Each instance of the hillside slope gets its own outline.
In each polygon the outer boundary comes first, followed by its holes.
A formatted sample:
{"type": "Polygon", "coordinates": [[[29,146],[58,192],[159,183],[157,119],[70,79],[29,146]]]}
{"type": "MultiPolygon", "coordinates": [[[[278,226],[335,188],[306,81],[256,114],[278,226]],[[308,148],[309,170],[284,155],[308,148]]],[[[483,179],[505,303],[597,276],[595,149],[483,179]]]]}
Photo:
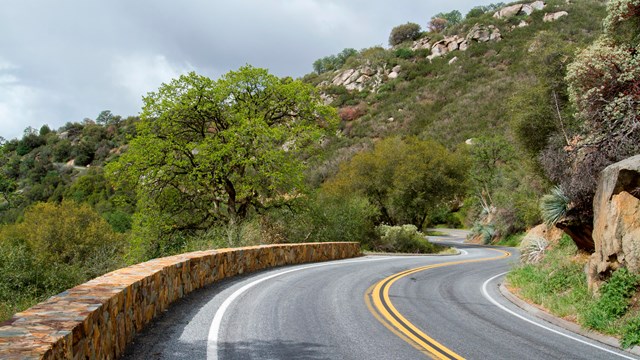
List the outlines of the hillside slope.
{"type": "Polygon", "coordinates": [[[537,151],[544,148],[549,134],[561,128],[569,134],[572,130],[573,109],[569,106],[564,79],[565,69],[577,51],[592,42],[601,31],[601,21],[604,16],[605,2],[593,0],[574,2],[556,0],[548,1],[543,9],[499,18],[491,12],[465,19],[459,24],[446,28],[442,33],[426,32],[418,40],[405,42],[390,48],[376,47],[362,50],[349,57],[341,70],[306,75],[305,80],[317,85],[325,94],[325,99],[337,107],[342,118],[340,136],[332,144],[329,156],[311,177],[318,183],[338,172],[338,165],[379,139],[397,135],[433,139],[452,149],[469,152],[471,148],[463,144],[481,143],[482,151],[471,150],[474,163],[464,216],[468,226],[480,217],[485,231],[492,236],[507,235],[539,222],[538,199],[549,187],[537,164],[537,151]],[[568,14],[551,21],[548,14],[564,14],[568,14]]]}

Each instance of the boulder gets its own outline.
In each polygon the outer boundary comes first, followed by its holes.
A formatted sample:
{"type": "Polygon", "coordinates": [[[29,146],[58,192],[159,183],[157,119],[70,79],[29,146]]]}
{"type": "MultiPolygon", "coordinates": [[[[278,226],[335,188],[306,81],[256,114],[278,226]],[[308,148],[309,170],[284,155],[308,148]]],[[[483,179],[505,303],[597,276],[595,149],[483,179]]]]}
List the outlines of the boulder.
{"type": "Polygon", "coordinates": [[[478,42],[497,41],[501,41],[501,34],[499,28],[492,25],[486,26],[475,24],[468,33],[466,37],[466,41],[470,41],[473,40],[478,42]]]}
{"type": "Polygon", "coordinates": [[[521,257],[521,261],[524,263],[537,263],[542,259],[548,247],[552,247],[559,242],[563,235],[563,231],[555,226],[548,226],[544,224],[536,226],[529,230],[522,240],[519,246],[521,257]]]}
{"type": "Polygon", "coordinates": [[[372,76],[376,74],[376,71],[372,68],[369,66],[366,66],[361,69],[362,74],[363,74],[367,76],[372,76]]]}
{"type": "Polygon", "coordinates": [[[544,15],[543,20],[545,22],[550,22],[555,21],[564,16],[570,15],[565,11],[560,11],[558,12],[552,13],[548,13],[544,15]]]}
{"type": "Polygon", "coordinates": [[[466,37],[467,41],[469,41],[473,40],[479,42],[485,42],[489,41],[491,34],[491,32],[485,27],[478,24],[475,24],[469,32],[466,37]]]}
{"type": "Polygon", "coordinates": [[[393,71],[389,73],[388,76],[389,79],[395,79],[399,76],[398,72],[393,71]]]}
{"type": "Polygon", "coordinates": [[[630,272],[640,274],[640,154],[611,165],[602,171],[594,200],[594,223],[593,236],[595,251],[590,257],[587,274],[589,287],[592,291],[596,292],[603,281],[607,280],[612,272],[621,267],[626,267],[630,272]]]}
{"type": "Polygon", "coordinates": [[[433,45],[431,51],[431,55],[427,57],[430,60],[437,57],[441,56],[447,53],[448,51],[448,47],[445,41],[446,40],[440,40],[433,45]]]}
{"type": "Polygon", "coordinates": [[[523,6],[523,4],[517,4],[515,5],[507,6],[499,10],[495,13],[494,13],[493,17],[499,19],[503,19],[515,16],[522,10],[523,6]]]}
{"type": "Polygon", "coordinates": [[[526,14],[528,17],[534,11],[533,7],[529,4],[524,4],[521,9],[519,13],[524,14],[526,14]]]}
{"type": "Polygon", "coordinates": [[[501,34],[499,29],[491,25],[490,24],[489,29],[491,32],[489,40],[492,41],[501,41],[502,39],[501,34]]]}
{"type": "Polygon", "coordinates": [[[536,226],[529,230],[523,239],[523,243],[527,238],[533,238],[537,237],[542,238],[546,240],[551,244],[558,243],[563,235],[563,231],[555,226],[549,226],[545,224],[541,224],[536,226]]]}
{"type": "Polygon", "coordinates": [[[453,64],[458,61],[458,57],[457,56],[453,57],[453,58],[449,60],[448,64],[450,65],[453,64]]]}
{"type": "Polygon", "coordinates": [[[535,1],[531,3],[530,6],[533,10],[540,10],[544,9],[546,5],[545,5],[544,1],[535,1]]]}
{"type": "Polygon", "coordinates": [[[504,19],[512,17],[518,15],[525,15],[529,16],[535,11],[544,9],[546,5],[545,5],[544,1],[535,1],[529,4],[519,4],[507,6],[501,9],[494,13],[493,17],[499,19],[504,19]]]}
{"type": "MultiPolygon", "coordinates": [[[[368,89],[373,92],[377,90],[382,85],[383,79],[386,75],[386,70],[382,67],[373,68],[370,64],[367,64],[355,69],[347,69],[336,73],[331,82],[321,83],[320,87],[325,87],[329,85],[342,86],[351,91],[354,90],[361,91],[368,89]]],[[[323,101],[328,101],[331,99],[327,98],[323,101]]]]}
{"type": "Polygon", "coordinates": [[[342,72],[341,72],[333,78],[332,83],[332,84],[337,86],[344,85],[347,80],[351,77],[356,70],[354,69],[348,69],[342,72]]]}
{"type": "Polygon", "coordinates": [[[431,48],[430,38],[424,37],[426,38],[422,38],[415,41],[410,49],[414,51],[422,49],[427,49],[431,48]]]}

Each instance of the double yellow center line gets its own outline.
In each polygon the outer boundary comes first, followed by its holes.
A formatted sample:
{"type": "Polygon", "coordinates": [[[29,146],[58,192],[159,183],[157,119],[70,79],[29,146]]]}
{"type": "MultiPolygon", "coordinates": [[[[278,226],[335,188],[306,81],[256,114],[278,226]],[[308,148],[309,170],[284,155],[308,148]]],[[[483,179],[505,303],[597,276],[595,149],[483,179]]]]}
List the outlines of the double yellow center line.
{"type": "Polygon", "coordinates": [[[404,277],[423,271],[436,268],[478,262],[502,259],[511,256],[509,252],[496,249],[490,249],[501,253],[500,256],[494,257],[450,262],[425,266],[407,270],[397,273],[386,278],[375,284],[367,290],[365,297],[365,301],[371,313],[386,327],[395,334],[413,346],[424,354],[434,359],[465,359],[430,337],[404,317],[395,307],[390,299],[389,292],[390,287],[398,280],[404,277]]]}

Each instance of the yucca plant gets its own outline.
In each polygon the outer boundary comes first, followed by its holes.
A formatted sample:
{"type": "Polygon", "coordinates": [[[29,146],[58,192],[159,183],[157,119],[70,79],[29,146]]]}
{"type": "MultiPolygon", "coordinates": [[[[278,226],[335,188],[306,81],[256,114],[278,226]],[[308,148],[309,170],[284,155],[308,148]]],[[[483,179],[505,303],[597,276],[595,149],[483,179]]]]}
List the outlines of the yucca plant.
{"type": "Polygon", "coordinates": [[[531,236],[533,237],[526,238],[523,242],[524,245],[521,248],[521,261],[526,264],[535,264],[539,263],[542,259],[544,255],[549,244],[547,240],[541,237],[537,236],[531,236]]]}
{"type": "Polygon", "coordinates": [[[559,222],[562,218],[566,216],[569,206],[570,200],[565,194],[563,188],[557,186],[552,189],[550,194],[544,195],[541,200],[540,207],[543,220],[548,225],[554,225],[559,222]]]}

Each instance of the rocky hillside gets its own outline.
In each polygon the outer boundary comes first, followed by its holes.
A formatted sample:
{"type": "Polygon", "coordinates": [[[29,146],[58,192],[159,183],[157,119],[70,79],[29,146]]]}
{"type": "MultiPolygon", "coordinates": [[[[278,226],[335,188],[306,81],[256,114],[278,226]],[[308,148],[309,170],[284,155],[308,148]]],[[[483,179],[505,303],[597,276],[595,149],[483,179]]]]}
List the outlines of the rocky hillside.
{"type": "Polygon", "coordinates": [[[601,21],[604,16],[605,2],[596,0],[573,2],[561,0],[516,3],[483,14],[471,13],[460,23],[446,27],[442,32],[423,32],[418,39],[387,48],[379,47],[364,49],[349,57],[341,69],[306,75],[305,80],[320,87],[326,102],[338,107],[342,121],[340,136],[331,144],[328,157],[316,167],[313,178],[319,183],[336,172],[339,164],[379,139],[396,135],[413,135],[425,139],[433,139],[453,150],[470,151],[468,144],[479,143],[504,149],[492,152],[493,159],[476,159],[468,196],[464,203],[452,206],[454,210],[462,208],[463,212],[457,215],[470,226],[478,219],[485,219],[477,225],[491,238],[516,232],[540,221],[537,201],[549,188],[548,181],[541,174],[535,147],[544,148],[547,134],[561,127],[571,131],[573,111],[569,105],[564,79],[566,68],[578,50],[592,42],[601,32],[601,21]],[[527,126],[540,119],[547,119],[545,124],[531,128],[527,126]]]}

